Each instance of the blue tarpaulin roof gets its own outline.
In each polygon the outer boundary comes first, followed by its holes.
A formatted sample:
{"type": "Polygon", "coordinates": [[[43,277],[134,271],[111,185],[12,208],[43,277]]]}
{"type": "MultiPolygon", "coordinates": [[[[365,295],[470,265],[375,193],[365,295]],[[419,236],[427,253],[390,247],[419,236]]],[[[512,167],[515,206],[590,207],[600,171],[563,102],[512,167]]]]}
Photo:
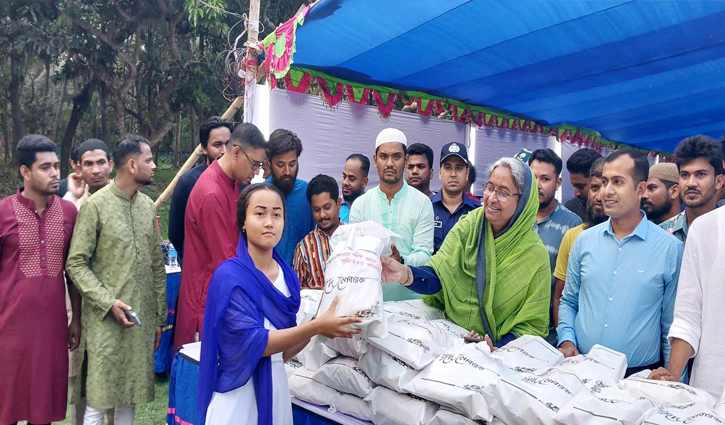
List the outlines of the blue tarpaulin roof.
{"type": "Polygon", "coordinates": [[[569,124],[599,131],[604,138],[648,149],[671,152],[682,138],[695,134],[705,134],[720,139],[725,129],[725,1],[613,1],[375,0],[323,0],[310,10],[302,26],[297,27],[294,66],[316,70],[357,83],[420,91],[506,112],[547,125],[569,124]]]}

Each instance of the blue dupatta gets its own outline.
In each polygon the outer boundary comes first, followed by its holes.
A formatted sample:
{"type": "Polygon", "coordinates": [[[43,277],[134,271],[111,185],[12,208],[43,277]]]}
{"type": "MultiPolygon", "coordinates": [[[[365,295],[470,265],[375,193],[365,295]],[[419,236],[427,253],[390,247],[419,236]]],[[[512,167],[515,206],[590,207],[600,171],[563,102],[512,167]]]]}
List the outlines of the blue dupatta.
{"type": "Polygon", "coordinates": [[[259,425],[271,425],[273,398],[271,356],[262,357],[267,345],[269,332],[264,326],[265,317],[277,330],[296,326],[296,314],[300,305],[300,283],[294,271],[275,250],[272,255],[283,271],[285,280],[291,296],[284,296],[255,265],[247,250],[247,241],[240,235],[236,256],[225,261],[215,271],[209,286],[203,323],[197,406],[203,425],[213,392],[223,393],[242,387],[253,377],[255,390],[259,425]],[[234,314],[232,319],[221,321],[232,301],[238,314],[234,314]],[[242,297],[232,297],[237,289],[241,290],[242,297]],[[220,333],[222,327],[233,331],[220,333]]]}

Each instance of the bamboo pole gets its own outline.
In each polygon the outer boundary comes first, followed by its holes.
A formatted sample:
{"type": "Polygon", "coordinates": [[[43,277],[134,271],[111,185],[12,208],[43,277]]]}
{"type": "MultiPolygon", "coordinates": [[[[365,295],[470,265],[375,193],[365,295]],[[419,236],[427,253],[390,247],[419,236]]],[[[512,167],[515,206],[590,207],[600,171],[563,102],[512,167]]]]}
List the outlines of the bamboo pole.
{"type": "MultiPolygon", "coordinates": [[[[193,167],[196,162],[202,157],[203,151],[200,143],[180,169],[164,191],[157,199],[155,202],[155,206],[157,211],[166,200],[171,196],[178,181],[181,176],[193,167]]],[[[232,119],[236,112],[239,110],[243,103],[244,99],[240,96],[234,100],[227,110],[222,116],[223,119],[228,120],[232,119]]]]}

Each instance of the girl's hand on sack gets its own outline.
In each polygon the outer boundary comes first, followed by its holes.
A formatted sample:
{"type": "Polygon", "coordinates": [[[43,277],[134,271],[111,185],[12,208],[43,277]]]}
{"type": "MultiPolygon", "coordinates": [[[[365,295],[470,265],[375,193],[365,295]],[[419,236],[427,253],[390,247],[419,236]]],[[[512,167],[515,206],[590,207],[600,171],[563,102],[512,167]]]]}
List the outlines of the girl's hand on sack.
{"type": "Polygon", "coordinates": [[[679,381],[679,379],[675,378],[668,370],[660,366],[657,370],[652,371],[648,379],[654,380],[669,381],[679,381]]]}
{"type": "Polygon", "coordinates": [[[316,333],[321,334],[329,338],[334,338],[339,337],[346,338],[350,338],[354,335],[362,333],[359,329],[353,329],[345,326],[354,323],[359,323],[363,320],[358,317],[339,317],[335,315],[335,310],[339,299],[339,295],[337,295],[328,309],[325,313],[313,321],[317,325],[316,333]]]}
{"type": "Polygon", "coordinates": [[[381,282],[395,282],[403,284],[408,280],[408,267],[395,260],[390,257],[381,256],[382,269],[381,278],[381,282]]]}

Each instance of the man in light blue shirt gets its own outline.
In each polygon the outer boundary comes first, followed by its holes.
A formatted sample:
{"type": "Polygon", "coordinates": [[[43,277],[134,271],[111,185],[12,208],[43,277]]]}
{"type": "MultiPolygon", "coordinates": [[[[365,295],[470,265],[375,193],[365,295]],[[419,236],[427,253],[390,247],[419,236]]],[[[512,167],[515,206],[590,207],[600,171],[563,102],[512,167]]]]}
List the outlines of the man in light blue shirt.
{"type": "Polygon", "coordinates": [[[645,369],[653,369],[668,361],[670,349],[667,337],[673,318],[674,304],[684,244],[648,220],[645,213],[638,208],[646,187],[649,165],[642,152],[630,149],[622,149],[611,154],[606,160],[602,176],[604,213],[611,217],[608,221],[586,230],[577,238],[570,254],[565,285],[560,304],[558,334],[559,350],[567,357],[588,352],[596,343],[626,354],[628,363],[627,376],[645,369]]]}
{"type": "MultiPolygon", "coordinates": [[[[408,185],[404,180],[407,145],[407,139],[401,131],[393,128],[388,128],[381,131],[376,140],[376,149],[373,160],[380,179],[380,185],[368,191],[356,200],[350,212],[350,224],[370,220],[378,223],[400,236],[396,242],[392,258],[408,266],[422,266],[431,259],[434,242],[434,214],[430,199],[424,194],[408,185]]],[[[389,283],[383,282],[384,301],[393,301],[419,298],[422,296],[397,283],[389,283]]]]}
{"type": "Polygon", "coordinates": [[[300,241],[315,228],[315,224],[306,194],[308,182],[297,178],[299,170],[299,157],[302,151],[302,143],[295,133],[284,129],[277,129],[270,135],[267,150],[267,155],[271,168],[271,176],[264,182],[275,186],[285,195],[285,209],[286,219],[282,236],[278,244],[275,248],[287,263],[291,265],[293,261],[294,250],[300,241]]]}
{"type": "Polygon", "coordinates": [[[342,200],[339,215],[343,223],[348,223],[351,208],[354,201],[364,193],[368,183],[368,176],[370,165],[370,161],[365,155],[359,154],[351,154],[347,159],[343,170],[342,189],[342,200]]]}

